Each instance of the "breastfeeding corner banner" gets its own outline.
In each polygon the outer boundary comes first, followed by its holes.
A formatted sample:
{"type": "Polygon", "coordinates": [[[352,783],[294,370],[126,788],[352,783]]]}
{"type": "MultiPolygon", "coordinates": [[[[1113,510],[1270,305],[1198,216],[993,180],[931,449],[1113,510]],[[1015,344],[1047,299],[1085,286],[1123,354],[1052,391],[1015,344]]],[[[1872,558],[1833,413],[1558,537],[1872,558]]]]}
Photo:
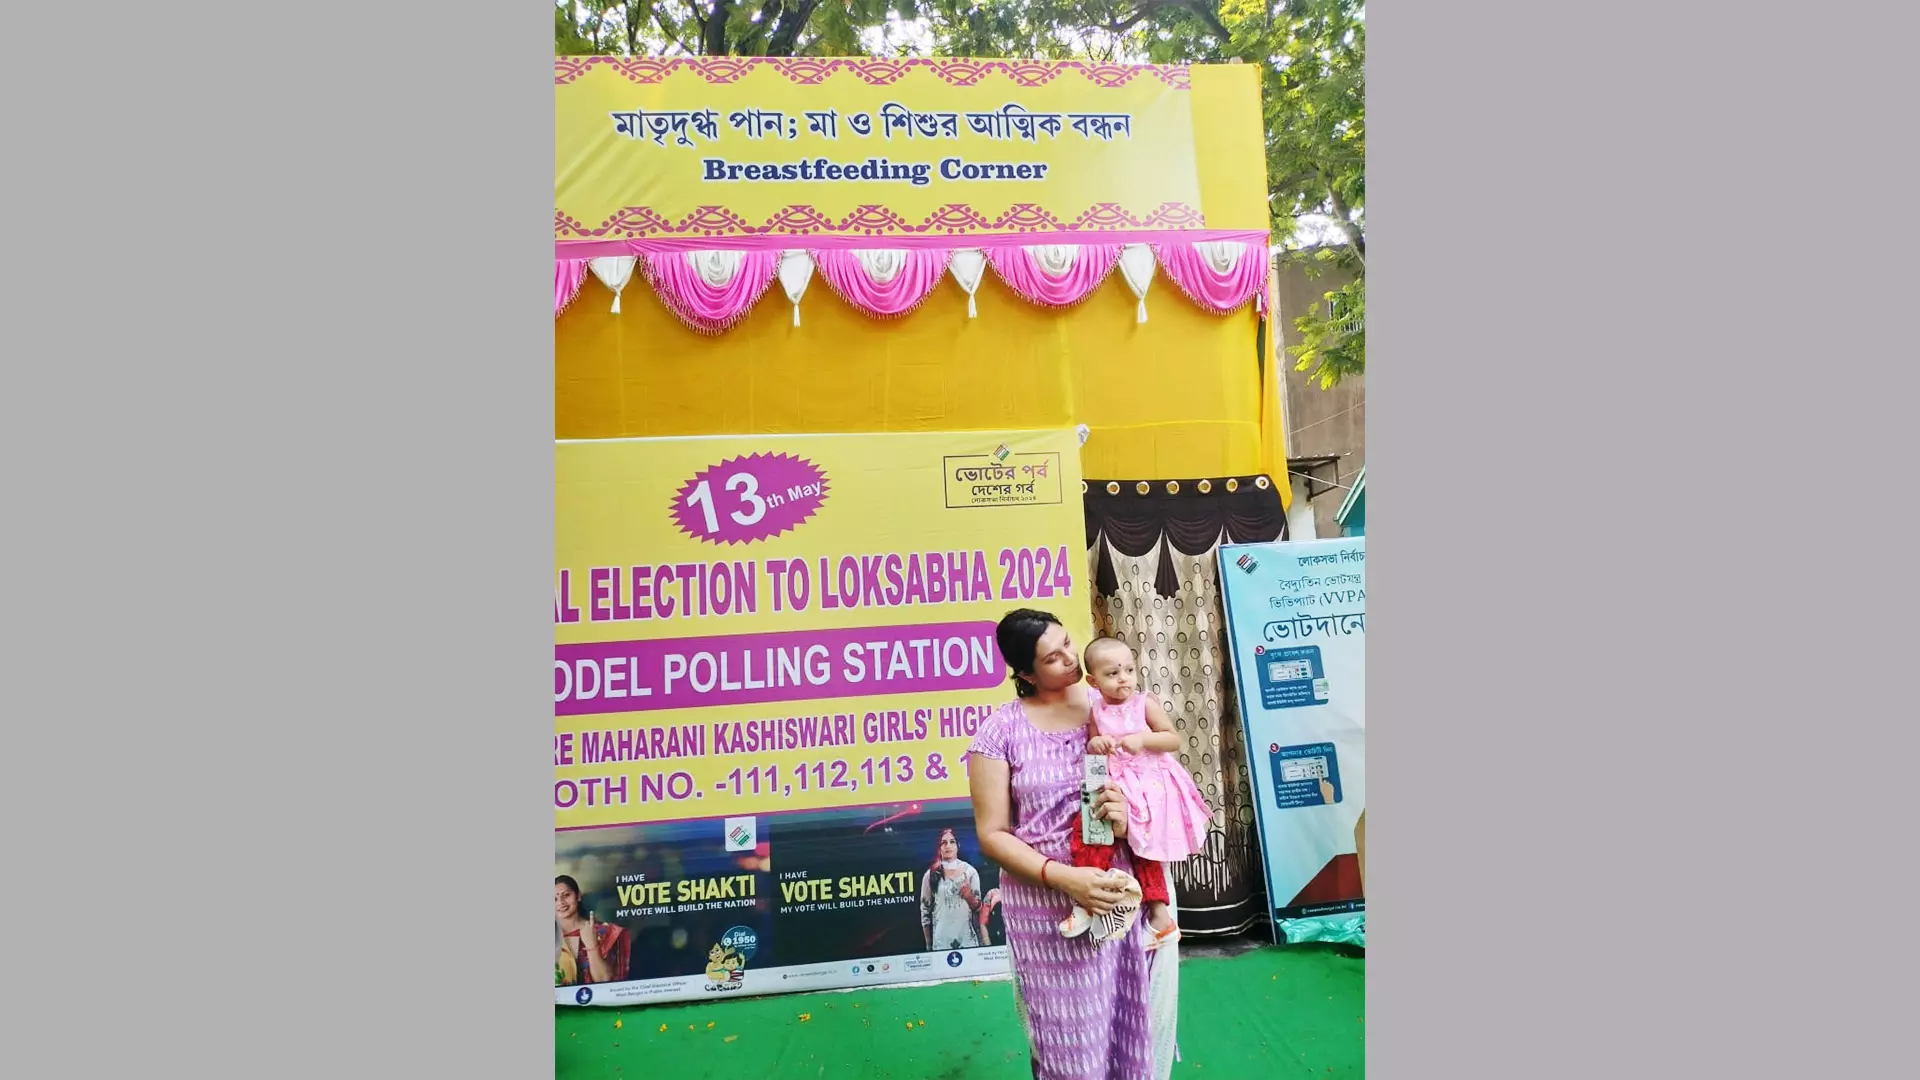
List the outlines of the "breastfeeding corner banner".
{"type": "Polygon", "coordinates": [[[565,441],[556,445],[555,728],[555,1002],[586,1005],[674,1001],[1005,973],[1009,967],[995,865],[983,858],[973,827],[964,754],[979,722],[1013,694],[993,636],[996,620],[1014,606],[1054,610],[1082,638],[1089,619],[1077,436],[1067,431],[565,441]]]}
{"type": "MultiPolygon", "coordinates": [[[[1231,198],[1242,189],[1209,185],[1215,203],[1203,207],[1201,169],[1220,169],[1219,150],[1258,151],[1258,75],[1251,68],[984,62],[970,59],[803,59],[558,57],[555,61],[555,240],[565,242],[754,235],[854,234],[870,238],[1046,231],[1088,233],[1267,227],[1263,201],[1231,198]]],[[[1232,159],[1232,168],[1259,168],[1255,157],[1232,159]]]]}
{"type": "Polygon", "coordinates": [[[1219,563],[1234,675],[1248,746],[1257,821],[1276,935],[1286,923],[1351,916],[1365,910],[1354,833],[1365,804],[1365,539],[1344,539],[1221,546],[1219,563]]]}

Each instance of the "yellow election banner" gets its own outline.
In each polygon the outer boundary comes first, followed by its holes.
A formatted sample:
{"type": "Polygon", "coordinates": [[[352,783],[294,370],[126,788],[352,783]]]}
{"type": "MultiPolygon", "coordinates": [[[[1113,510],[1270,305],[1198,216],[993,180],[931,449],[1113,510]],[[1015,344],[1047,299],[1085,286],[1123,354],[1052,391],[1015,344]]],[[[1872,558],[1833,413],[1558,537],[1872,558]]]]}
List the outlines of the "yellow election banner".
{"type": "Polygon", "coordinates": [[[555,827],[641,824],[967,797],[964,753],[980,720],[1013,696],[993,626],[1012,607],[1035,607],[1057,614],[1077,641],[1085,641],[1090,622],[1077,436],[1064,431],[765,436],[560,442],[556,447],[555,827]]]}
{"type": "Polygon", "coordinates": [[[559,242],[757,235],[951,236],[982,233],[1125,232],[1208,229],[1267,229],[1258,76],[1252,67],[1188,67],[934,59],[556,58],[556,240],[559,242]]]}

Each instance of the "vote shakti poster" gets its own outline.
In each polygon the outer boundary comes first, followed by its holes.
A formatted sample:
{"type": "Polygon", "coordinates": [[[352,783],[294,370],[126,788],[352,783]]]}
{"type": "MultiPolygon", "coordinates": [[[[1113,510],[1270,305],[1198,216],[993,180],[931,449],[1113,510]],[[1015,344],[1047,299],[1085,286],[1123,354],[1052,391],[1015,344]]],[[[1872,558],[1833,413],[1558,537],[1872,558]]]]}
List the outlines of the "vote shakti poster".
{"type": "Polygon", "coordinates": [[[1354,830],[1365,805],[1365,538],[1221,546],[1219,568],[1236,687],[1247,738],[1257,823],[1276,933],[1280,921],[1332,916],[1364,910],[1354,830]]]}
{"type": "Polygon", "coordinates": [[[1089,626],[1077,436],[1072,431],[605,440],[556,444],[555,709],[555,1001],[578,1006],[684,1000],[1005,973],[1009,963],[998,899],[999,869],[980,854],[968,798],[965,752],[980,721],[1013,695],[993,627],[1011,607],[1051,609],[1081,638],[1089,626]]]}

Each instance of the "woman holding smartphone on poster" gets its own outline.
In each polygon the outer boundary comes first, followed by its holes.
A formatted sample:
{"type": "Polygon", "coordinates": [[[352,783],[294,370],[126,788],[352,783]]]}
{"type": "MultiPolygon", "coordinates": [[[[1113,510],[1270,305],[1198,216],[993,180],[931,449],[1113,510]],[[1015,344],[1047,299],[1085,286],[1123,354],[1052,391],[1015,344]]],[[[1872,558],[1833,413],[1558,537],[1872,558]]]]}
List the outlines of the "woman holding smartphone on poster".
{"type": "Polygon", "coordinates": [[[626,980],[632,938],[620,926],[598,922],[591,913],[582,911],[580,887],[572,876],[560,875],[555,880],[556,918],[556,985],[617,982],[626,980]]]}

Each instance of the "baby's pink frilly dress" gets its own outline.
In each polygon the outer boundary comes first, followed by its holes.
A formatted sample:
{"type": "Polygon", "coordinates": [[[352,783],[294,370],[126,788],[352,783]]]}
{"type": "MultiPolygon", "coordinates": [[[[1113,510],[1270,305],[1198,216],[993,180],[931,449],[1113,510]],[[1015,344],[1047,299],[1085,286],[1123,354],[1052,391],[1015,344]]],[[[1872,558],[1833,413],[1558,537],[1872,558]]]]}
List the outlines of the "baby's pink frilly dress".
{"type": "MultiPolygon", "coordinates": [[[[1212,813],[1176,754],[1148,751],[1135,755],[1116,749],[1109,757],[1109,777],[1125,791],[1128,809],[1127,844],[1137,856],[1162,862],[1181,862],[1203,849],[1212,813]]],[[[1126,736],[1151,731],[1146,719],[1146,697],[1137,691],[1117,706],[1094,694],[1093,714],[1096,731],[1117,743],[1126,736]]]]}

